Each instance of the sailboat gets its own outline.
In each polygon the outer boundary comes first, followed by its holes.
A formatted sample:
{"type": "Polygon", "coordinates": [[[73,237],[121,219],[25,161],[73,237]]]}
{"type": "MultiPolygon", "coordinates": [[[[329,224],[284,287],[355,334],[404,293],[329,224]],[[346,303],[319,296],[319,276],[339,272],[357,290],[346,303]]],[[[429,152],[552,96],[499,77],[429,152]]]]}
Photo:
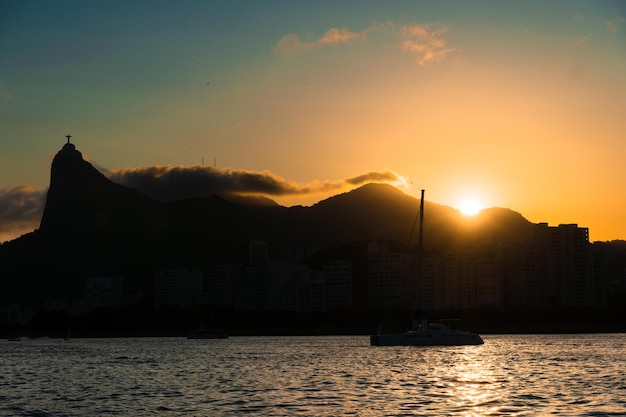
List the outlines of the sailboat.
{"type": "MultiPolygon", "coordinates": [[[[461,330],[451,328],[443,322],[438,322],[430,323],[426,318],[422,318],[418,323],[414,323],[413,329],[405,332],[383,334],[380,326],[378,333],[370,336],[370,344],[373,346],[426,346],[449,345],[457,346],[460,345],[479,345],[485,343],[478,334],[461,330]]],[[[418,269],[418,284],[423,270],[423,231],[424,209],[424,195],[425,191],[421,190],[419,233],[418,248],[418,261],[417,265],[418,269]]]]}

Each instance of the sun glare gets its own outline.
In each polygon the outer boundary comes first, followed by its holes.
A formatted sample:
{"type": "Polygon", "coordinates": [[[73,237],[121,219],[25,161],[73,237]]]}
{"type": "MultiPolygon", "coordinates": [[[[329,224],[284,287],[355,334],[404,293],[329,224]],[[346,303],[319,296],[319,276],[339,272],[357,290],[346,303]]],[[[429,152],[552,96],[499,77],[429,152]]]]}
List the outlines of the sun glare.
{"type": "Polygon", "coordinates": [[[461,213],[466,216],[473,216],[478,214],[482,209],[481,204],[477,200],[473,199],[464,199],[461,203],[459,208],[461,213]]]}

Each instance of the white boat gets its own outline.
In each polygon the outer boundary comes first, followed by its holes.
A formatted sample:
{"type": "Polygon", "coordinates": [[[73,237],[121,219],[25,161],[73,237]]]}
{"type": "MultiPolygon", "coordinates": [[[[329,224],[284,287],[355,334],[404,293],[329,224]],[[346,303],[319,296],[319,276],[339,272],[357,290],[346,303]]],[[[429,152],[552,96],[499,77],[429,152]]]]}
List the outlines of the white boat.
{"type": "MultiPolygon", "coordinates": [[[[421,319],[419,325],[414,321],[413,329],[405,332],[383,334],[380,327],[377,335],[370,335],[370,345],[375,346],[425,346],[448,345],[479,345],[484,343],[482,339],[478,334],[460,330],[453,329],[441,322],[429,323],[426,319],[416,316],[421,319]]],[[[421,198],[419,216],[419,221],[418,262],[417,261],[418,273],[418,284],[423,270],[423,231],[424,209],[424,190],[421,190],[421,198]]],[[[417,306],[421,303],[417,302],[417,306]]]]}
{"type": "Polygon", "coordinates": [[[463,345],[479,345],[484,343],[482,339],[478,334],[460,330],[453,329],[444,323],[438,322],[430,323],[423,318],[420,325],[413,330],[404,332],[384,334],[370,335],[370,344],[373,346],[427,346],[450,345],[454,346],[463,345]]]}

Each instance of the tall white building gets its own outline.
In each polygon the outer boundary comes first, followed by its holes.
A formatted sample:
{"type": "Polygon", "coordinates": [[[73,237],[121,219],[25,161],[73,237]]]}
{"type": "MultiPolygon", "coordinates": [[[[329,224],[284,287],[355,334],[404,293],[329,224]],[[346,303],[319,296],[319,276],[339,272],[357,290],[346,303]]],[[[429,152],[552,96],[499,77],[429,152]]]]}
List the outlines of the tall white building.
{"type": "Polygon", "coordinates": [[[602,273],[603,261],[601,255],[593,251],[589,241],[587,228],[580,227],[576,224],[562,224],[558,226],[550,226],[546,223],[540,223],[535,226],[534,240],[528,244],[501,246],[498,254],[502,264],[501,268],[504,272],[506,306],[510,308],[527,309],[599,308],[606,309],[608,304],[607,297],[607,282],[602,273]]]}

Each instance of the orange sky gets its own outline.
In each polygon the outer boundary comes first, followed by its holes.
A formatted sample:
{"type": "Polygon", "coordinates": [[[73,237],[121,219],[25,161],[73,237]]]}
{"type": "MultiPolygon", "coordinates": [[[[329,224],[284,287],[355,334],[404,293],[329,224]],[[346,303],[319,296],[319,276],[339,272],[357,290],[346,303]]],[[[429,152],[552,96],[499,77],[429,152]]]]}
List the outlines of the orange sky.
{"type": "MultiPolygon", "coordinates": [[[[425,2],[344,2],[323,7],[308,2],[259,6],[226,2],[212,9],[202,2],[190,1],[179,7],[158,1],[148,14],[137,5],[121,10],[121,4],[77,6],[70,11],[54,5],[11,5],[2,43],[6,59],[0,68],[0,217],[4,223],[0,236],[9,236],[18,201],[15,187],[41,192],[48,185],[50,161],[70,133],[77,148],[107,170],[147,166],[190,166],[200,164],[259,172],[266,171],[302,186],[319,182],[338,182],[370,172],[390,170],[407,180],[406,192],[416,196],[425,187],[429,201],[457,207],[464,198],[474,198],[486,206],[509,207],[534,222],[575,223],[590,229],[590,240],[626,239],[626,170],[622,161],[626,152],[626,28],[624,3],[610,1],[526,2],[454,2],[454,8],[425,2]]],[[[330,192],[269,197],[285,205],[310,204],[337,192],[334,188],[330,192]]],[[[21,226],[33,229],[32,219],[21,226]]]]}

